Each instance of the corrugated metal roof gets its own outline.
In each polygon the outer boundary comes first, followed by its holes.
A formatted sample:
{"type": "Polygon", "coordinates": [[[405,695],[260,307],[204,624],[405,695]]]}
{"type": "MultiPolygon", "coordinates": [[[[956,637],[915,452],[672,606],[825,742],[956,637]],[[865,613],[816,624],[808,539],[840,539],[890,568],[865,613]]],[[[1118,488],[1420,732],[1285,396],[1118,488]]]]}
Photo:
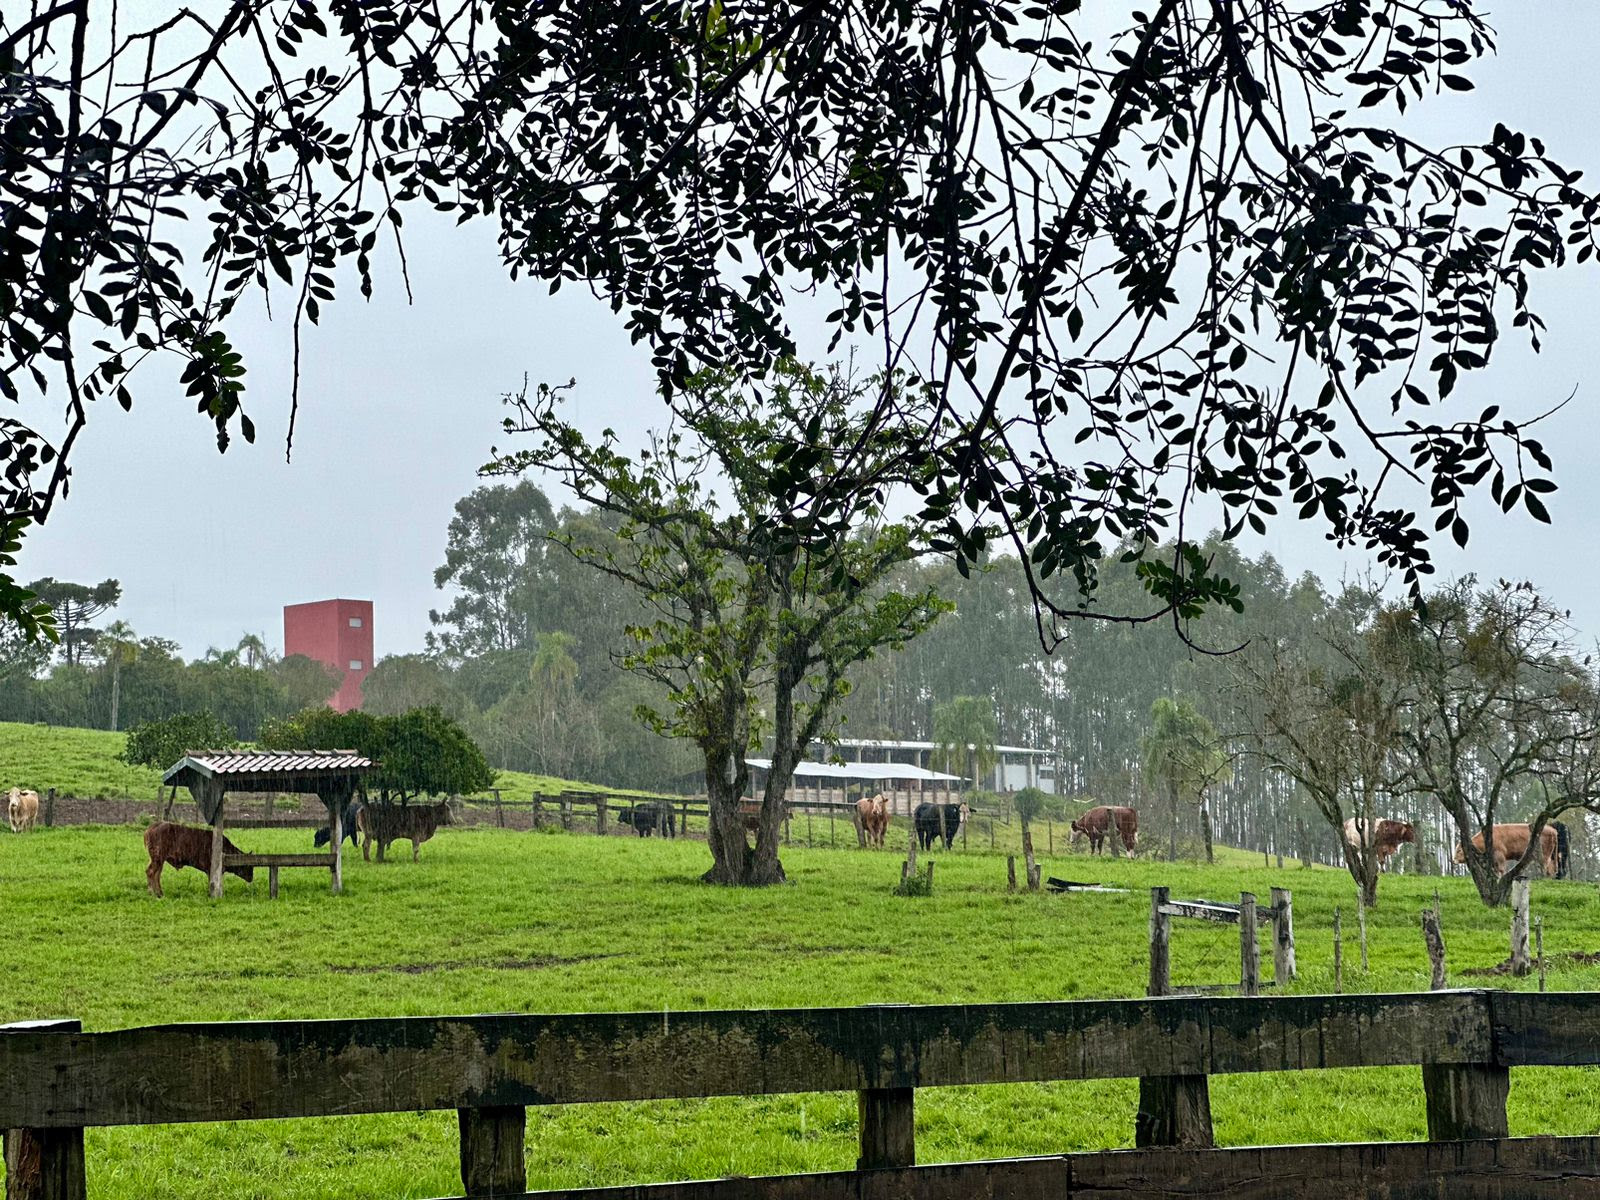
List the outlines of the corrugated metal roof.
{"type": "Polygon", "coordinates": [[[374,760],[353,751],[290,750],[286,751],[228,750],[224,751],[191,751],[163,774],[164,783],[188,769],[208,778],[263,774],[282,774],[341,772],[364,772],[379,766],[374,760]]]}
{"type": "MultiPolygon", "coordinates": [[[[793,773],[796,778],[821,779],[844,779],[868,781],[894,780],[961,781],[964,777],[933,771],[910,764],[898,763],[825,763],[801,762],[796,765],[793,773]]],[[[770,770],[771,760],[763,758],[747,758],[747,765],[762,770],[770,770]]]]}

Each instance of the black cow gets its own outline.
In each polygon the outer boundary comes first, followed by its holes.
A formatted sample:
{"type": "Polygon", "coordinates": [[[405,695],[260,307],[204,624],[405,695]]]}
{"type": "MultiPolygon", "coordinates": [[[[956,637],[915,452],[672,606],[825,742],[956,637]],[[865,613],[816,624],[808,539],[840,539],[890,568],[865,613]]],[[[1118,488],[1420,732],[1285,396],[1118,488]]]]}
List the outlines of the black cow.
{"type": "Polygon", "coordinates": [[[917,806],[913,815],[913,826],[920,847],[925,850],[931,849],[939,838],[943,838],[945,849],[950,849],[954,839],[966,820],[968,809],[964,803],[937,804],[925,802],[917,806]]]}
{"type": "Polygon", "coordinates": [[[667,802],[644,802],[618,812],[616,817],[620,823],[632,826],[640,837],[648,837],[659,829],[665,837],[676,837],[676,826],[672,804],[667,802]]]}
{"type": "MultiPolygon", "coordinates": [[[[351,841],[353,846],[358,844],[356,817],[362,806],[359,800],[351,800],[343,808],[341,818],[342,836],[351,841]]],[[[331,833],[326,825],[314,831],[314,847],[321,848],[328,845],[331,833]]]]}

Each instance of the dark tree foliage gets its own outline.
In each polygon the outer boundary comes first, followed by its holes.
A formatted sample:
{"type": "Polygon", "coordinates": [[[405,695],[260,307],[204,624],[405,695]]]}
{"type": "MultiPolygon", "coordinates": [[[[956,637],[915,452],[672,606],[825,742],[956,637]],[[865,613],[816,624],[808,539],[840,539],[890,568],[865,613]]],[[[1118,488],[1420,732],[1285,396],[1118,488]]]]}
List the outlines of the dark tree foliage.
{"type": "Polygon", "coordinates": [[[173,765],[188,751],[228,749],[238,744],[232,730],[211,711],[182,712],[164,720],[143,722],[129,730],[125,747],[120,756],[124,762],[164,769],[173,765]]]}
{"type": "MultiPolygon", "coordinates": [[[[130,375],[150,358],[167,362],[225,449],[233,434],[254,438],[229,321],[241,296],[259,290],[299,327],[332,298],[344,263],[369,292],[380,234],[399,233],[407,205],[494,222],[511,273],[592,287],[649,347],[669,391],[706,366],[759,378],[796,349],[791,325],[797,289],[849,344],[882,349],[884,378],[915,370],[957,419],[924,424],[884,391],[875,417],[927,471],[926,508],[962,564],[998,537],[1016,549],[1049,634],[1069,614],[1143,619],[1236,601],[1232,587],[1189,544],[1197,508],[1232,534],[1296,512],[1400,571],[1419,594],[1434,529],[1465,542],[1464,499],[1476,486],[1544,521],[1550,462],[1520,412],[1443,407],[1463,373],[1485,367],[1506,325],[1539,342],[1529,285],[1536,272],[1593,254],[1597,203],[1536,136],[1496,123],[1458,147],[1409,137],[1406,111],[1426,97],[1465,89],[1492,36],[1473,0],[1161,0],[1121,15],[1079,11],[1081,0],[605,0],[567,5],[491,0],[236,0],[141,27],[85,0],[7,7],[0,25],[0,394],[67,417],[59,440],[42,420],[1,417],[0,521],[44,518],[68,484],[71,451],[98,399],[133,404],[130,375]],[[1143,558],[1143,601],[1117,613],[1092,606],[1098,560],[1119,544],[1143,558]],[[173,232],[183,218],[207,232],[203,254],[183,258],[173,232]],[[1372,453],[1377,472],[1358,472],[1347,451],[1372,453]]],[[[849,502],[793,454],[772,487],[808,498],[808,529],[849,502]]]]}
{"type": "Polygon", "coordinates": [[[397,800],[403,804],[416,796],[472,794],[493,785],[495,775],[477,746],[455,721],[433,708],[423,708],[392,716],[374,716],[359,711],[337,712],[328,708],[308,709],[293,716],[264,723],[260,743],[267,749],[352,749],[376,760],[382,765],[369,784],[383,803],[397,800]]]}

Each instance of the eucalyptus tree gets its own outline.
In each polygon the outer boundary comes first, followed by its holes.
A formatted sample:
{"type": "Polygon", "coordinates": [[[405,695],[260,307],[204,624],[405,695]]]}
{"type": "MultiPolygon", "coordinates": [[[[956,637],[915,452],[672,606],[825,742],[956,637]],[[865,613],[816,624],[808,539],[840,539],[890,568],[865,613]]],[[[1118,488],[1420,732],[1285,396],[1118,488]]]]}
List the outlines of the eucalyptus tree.
{"type": "Polygon", "coordinates": [[[107,626],[101,633],[97,643],[97,648],[111,677],[110,719],[108,728],[112,731],[118,730],[122,674],[123,668],[137,660],[139,649],[137,634],[125,621],[118,620],[107,626]]]}
{"type": "MultiPolygon", "coordinates": [[[[1085,11],[1078,0],[836,0],[548,4],[525,0],[232,0],[140,18],[118,4],[68,0],[0,12],[0,315],[0,395],[22,406],[0,422],[0,541],[49,516],[66,490],[83,430],[105,400],[129,408],[163,366],[226,447],[254,437],[235,322],[244,297],[262,296],[294,325],[287,444],[298,412],[298,348],[351,272],[365,294],[379,282],[381,243],[403,276],[407,213],[491,223],[512,274],[591,288],[648,347],[671,404],[687,417],[703,394],[686,383],[705,368],[760,380],[794,350],[797,303],[822,314],[840,341],[881,352],[884,377],[911,369],[938,394],[939,421],[879,394],[870,424],[923,458],[924,513],[963,565],[1009,543],[1050,641],[1067,618],[1146,619],[1228,603],[1232,593],[1184,521],[1199,495],[1221,510],[1224,536],[1261,529],[1290,509],[1375,552],[1419,590],[1431,525],[1465,541],[1469,499],[1479,488],[1543,521],[1551,460],[1526,427],[1542,396],[1477,411],[1446,403],[1511,330],[1538,346],[1535,275],[1592,256],[1600,205],[1537,136],[1498,122],[1450,146],[1411,119],[1463,90],[1494,38],[1473,0],[1157,0],[1142,9],[1085,11]],[[1118,609],[1092,604],[1101,556],[1120,543],[1144,559],[1139,591],[1118,609]],[[181,222],[204,231],[202,253],[185,254],[181,222]]],[[[855,506],[862,473],[886,460],[866,438],[844,457],[839,490],[780,473],[790,523],[768,535],[784,543],[821,531],[855,506]]],[[[10,617],[38,621],[36,605],[6,575],[0,599],[10,617]]]]}
{"type": "MultiPolygon", "coordinates": [[[[795,767],[814,740],[832,736],[852,666],[916,637],[947,608],[930,589],[902,592],[888,586],[895,567],[929,551],[929,538],[917,523],[890,520],[891,484],[914,485],[925,469],[870,425],[875,386],[785,363],[771,385],[757,392],[716,376],[693,380],[694,404],[635,458],[621,452],[611,432],[592,442],[557,411],[557,389],[515,396],[507,433],[534,438],[533,447],[498,456],[486,471],[503,475],[540,467],[556,475],[584,502],[621,518],[616,537],[599,543],[562,539],[575,556],[636,592],[645,612],[630,628],[621,665],[664,688],[665,703],[641,703],[640,716],[659,733],[691,740],[700,751],[710,809],[708,883],[766,886],[786,878],[777,851],[786,797],[795,767]],[[739,804],[750,783],[748,755],[766,741],[773,746],[752,845],[739,804]],[[843,509],[813,503],[817,490],[837,495],[853,481],[853,502],[843,509]],[[813,482],[805,493],[774,484],[783,475],[813,482]]],[[[896,401],[932,424],[940,422],[937,397],[915,388],[896,401]]]]}
{"type": "Polygon", "coordinates": [[[961,695],[937,705],[933,710],[932,737],[935,747],[932,757],[935,765],[943,769],[961,771],[974,788],[982,787],[985,775],[997,764],[995,711],[993,701],[987,697],[961,695]]]}

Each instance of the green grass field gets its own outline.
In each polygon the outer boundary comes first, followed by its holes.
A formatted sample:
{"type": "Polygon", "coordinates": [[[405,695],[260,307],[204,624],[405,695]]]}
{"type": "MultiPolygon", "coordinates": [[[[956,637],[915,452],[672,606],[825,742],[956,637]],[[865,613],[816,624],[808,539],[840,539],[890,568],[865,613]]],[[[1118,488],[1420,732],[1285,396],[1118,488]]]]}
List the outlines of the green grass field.
{"type": "MultiPolygon", "coordinates": [[[[183,1020],[540,1011],[584,1011],[1066,999],[1140,994],[1145,980],[1148,885],[1168,884],[1176,897],[1226,899],[1280,885],[1294,888],[1301,991],[1330,991],[1332,909],[1344,906],[1347,990],[1393,991],[1426,988],[1426,962],[1416,914],[1439,885],[1454,985],[1475,985],[1459,971],[1505,958],[1507,913],[1482,909],[1466,879],[1386,878],[1370,928],[1370,972],[1359,970],[1350,880],[1340,872],[1057,856],[1044,872],[1128,886],[1127,894],[1007,895],[1004,858],[987,852],[939,853],[935,896],[894,898],[899,852],[790,848],[784,853],[793,886],[750,892],[710,889],[694,881],[708,860],[702,843],[450,828],[423,847],[421,863],[347,861],[345,895],[330,897],[322,872],[286,871],[280,901],[229,877],[224,901],[209,902],[199,873],[167,874],[165,901],[146,894],[138,830],[82,826],[0,838],[0,892],[10,933],[0,952],[0,1020],[73,1015],[92,1030],[183,1020]]],[[[427,1197],[459,1192],[452,1113],[89,1131],[90,1194],[99,1197],[427,1197]]],[[[530,1187],[552,1187],[846,1168],[854,1158],[855,1102],[851,1095],[531,1109],[528,1136],[530,1187]]],[[[1044,1153],[1130,1145],[1136,1084],[1121,1082],[922,1090],[917,1104],[919,1162],[1044,1153]]],[[[1419,1138],[1425,1133],[1419,1070],[1411,1068],[1214,1079],[1212,1095],[1218,1138],[1223,1144],[1419,1138]]],[[[1516,1070],[1513,1074],[1512,1133],[1600,1133],[1600,1082],[1591,1070],[1516,1070]]],[[[1600,950],[1600,898],[1583,883],[1535,881],[1534,914],[1544,916],[1553,988],[1588,989],[1600,982],[1600,968],[1571,965],[1567,952],[1600,950]]],[[[1182,985],[1238,978],[1236,930],[1178,921],[1173,940],[1174,980],[1182,985]]],[[[246,850],[298,850],[309,838],[303,831],[241,831],[246,850]]]]}
{"type": "MultiPolygon", "coordinates": [[[[153,799],[160,784],[160,770],[126,764],[119,760],[127,735],[108,731],[18,723],[0,722],[0,789],[19,784],[42,792],[53,786],[62,796],[153,799]]],[[[599,785],[516,771],[498,771],[496,783],[505,799],[526,801],[534,795],[556,796],[568,791],[600,791],[599,785]]],[[[619,795],[645,794],[605,788],[619,795]]],[[[488,800],[487,792],[475,798],[488,800]]]]}

